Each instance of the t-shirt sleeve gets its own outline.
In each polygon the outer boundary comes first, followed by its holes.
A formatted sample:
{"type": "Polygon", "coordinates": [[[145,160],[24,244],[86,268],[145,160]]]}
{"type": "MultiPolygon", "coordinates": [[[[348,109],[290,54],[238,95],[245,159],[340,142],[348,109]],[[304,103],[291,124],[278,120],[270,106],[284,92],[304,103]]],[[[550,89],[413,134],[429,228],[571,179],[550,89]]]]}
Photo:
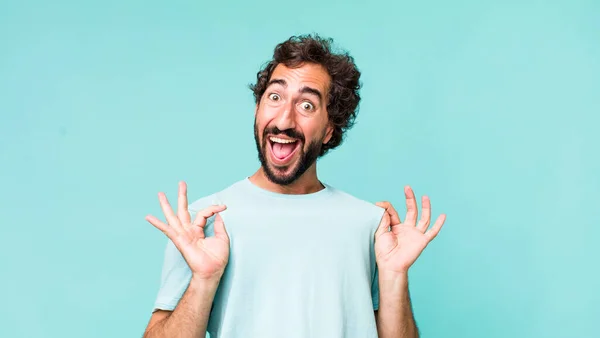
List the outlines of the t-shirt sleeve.
{"type": "MultiPolygon", "coordinates": [[[[157,310],[166,310],[173,311],[186,291],[192,276],[191,271],[183,256],[171,240],[167,238],[167,242],[164,254],[159,290],[154,303],[153,312],[157,310]]],[[[198,211],[201,210],[211,204],[219,204],[213,199],[204,198],[192,203],[188,208],[192,221],[194,221],[198,211]]],[[[205,228],[205,235],[208,237],[212,236],[214,231],[212,224],[215,217],[210,217],[207,221],[205,228]]]]}
{"type": "MultiPolygon", "coordinates": [[[[370,251],[372,252],[373,272],[374,270],[372,282],[371,293],[374,311],[379,309],[379,285],[378,281],[379,279],[378,268],[376,263],[375,252],[374,248],[370,251]]],[[[375,226],[373,232],[373,237],[378,227],[385,212],[384,208],[377,207],[376,218],[375,226]]]]}
{"type": "Polygon", "coordinates": [[[379,309],[379,296],[378,275],[378,270],[376,266],[373,280],[372,284],[371,293],[374,311],[379,309]]]}
{"type": "Polygon", "coordinates": [[[160,287],[154,305],[153,311],[159,310],[166,310],[173,311],[187,288],[191,279],[191,271],[184,258],[171,240],[168,240],[165,250],[162,270],[160,287]]]}

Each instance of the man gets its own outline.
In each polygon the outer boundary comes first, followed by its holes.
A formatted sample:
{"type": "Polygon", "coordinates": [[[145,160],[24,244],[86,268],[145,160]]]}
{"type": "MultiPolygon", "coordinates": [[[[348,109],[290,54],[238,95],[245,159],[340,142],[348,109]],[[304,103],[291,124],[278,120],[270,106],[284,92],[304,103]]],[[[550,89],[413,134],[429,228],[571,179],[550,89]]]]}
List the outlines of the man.
{"type": "Polygon", "coordinates": [[[256,85],[251,86],[256,100],[254,133],[261,167],[253,174],[212,195],[200,199],[188,205],[186,184],[180,181],[177,211],[172,210],[164,194],[158,195],[167,223],[149,215],[146,219],[169,238],[162,273],[162,283],[144,337],[203,337],[208,331],[211,337],[254,337],[258,338],[305,337],[419,337],[412,313],[408,288],[408,269],[440,229],[445,219],[443,214],[430,229],[430,201],[424,196],[421,220],[417,224],[417,207],[413,191],[406,186],[407,214],[403,223],[389,202],[367,203],[318,180],[316,164],[318,158],[341,143],[345,132],[352,125],[359,102],[359,72],[348,54],[333,54],[330,41],[316,36],[291,37],[275,48],[273,60],[258,73],[256,85]]]}

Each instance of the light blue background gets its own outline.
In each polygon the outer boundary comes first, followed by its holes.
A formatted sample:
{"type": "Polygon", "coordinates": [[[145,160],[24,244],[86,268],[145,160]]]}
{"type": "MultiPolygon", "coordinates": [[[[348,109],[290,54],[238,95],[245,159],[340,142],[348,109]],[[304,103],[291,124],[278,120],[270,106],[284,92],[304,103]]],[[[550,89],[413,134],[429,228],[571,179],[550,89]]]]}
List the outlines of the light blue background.
{"type": "Polygon", "coordinates": [[[253,100],[247,87],[276,44],[293,34],[316,32],[335,38],[341,47],[349,49],[363,72],[363,100],[358,122],[345,143],[320,162],[321,179],[369,201],[390,200],[404,213],[403,185],[410,184],[419,196],[429,194],[435,215],[448,213],[446,226],[411,271],[411,292],[416,318],[424,337],[598,337],[599,300],[600,155],[600,2],[591,1],[447,1],[350,3],[339,1],[266,2],[124,1],[1,1],[0,6],[0,255],[0,337],[139,337],[147,322],[158,286],[165,237],[143,219],[148,212],[162,217],[155,193],[165,190],[174,202],[178,180],[188,181],[191,200],[209,194],[253,172],[258,166],[252,132],[253,100]]]}

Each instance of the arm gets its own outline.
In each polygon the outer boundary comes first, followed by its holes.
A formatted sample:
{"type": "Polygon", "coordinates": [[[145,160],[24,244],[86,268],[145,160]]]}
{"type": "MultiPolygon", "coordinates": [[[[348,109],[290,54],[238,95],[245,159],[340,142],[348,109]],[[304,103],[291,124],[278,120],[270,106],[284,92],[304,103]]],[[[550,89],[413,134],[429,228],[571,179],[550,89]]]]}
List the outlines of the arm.
{"type": "Polygon", "coordinates": [[[181,338],[205,338],[208,321],[213,299],[218,285],[218,280],[214,281],[207,281],[195,278],[192,278],[188,287],[182,298],[173,312],[167,311],[157,311],[152,316],[144,334],[144,338],[174,337],[181,338]]]}
{"type": "Polygon", "coordinates": [[[380,275],[379,279],[380,299],[379,309],[376,318],[378,333],[379,337],[386,338],[386,337],[419,338],[419,333],[414,318],[412,310],[408,286],[408,278],[407,274],[402,273],[398,274],[380,275]]]}
{"type": "Polygon", "coordinates": [[[162,302],[168,302],[173,311],[157,311],[153,313],[144,334],[146,338],[169,337],[190,338],[195,337],[204,338],[215,294],[229,258],[229,239],[222,219],[219,212],[226,210],[226,205],[213,205],[197,212],[194,222],[192,222],[187,201],[187,185],[182,181],[179,186],[179,192],[177,214],[172,210],[164,193],[159,193],[159,200],[167,221],[166,224],[150,214],[146,219],[170,239],[174,247],[168,246],[165,255],[165,261],[163,271],[169,271],[167,275],[163,276],[163,287],[167,290],[173,286],[166,286],[175,283],[177,292],[159,296],[162,302]],[[205,231],[208,219],[214,215],[214,236],[209,236],[205,231]],[[192,275],[187,280],[188,272],[192,275]],[[185,285],[185,292],[180,293],[185,285]],[[177,258],[173,252],[178,252],[177,258]],[[185,268],[180,267],[185,263],[185,268]]]}
{"type": "Polygon", "coordinates": [[[405,187],[407,210],[405,221],[401,222],[397,212],[389,202],[375,203],[386,210],[375,234],[375,252],[379,273],[378,285],[380,289],[379,310],[376,316],[377,326],[380,338],[419,338],[419,333],[413,315],[408,286],[408,273],[409,269],[429,243],[434,239],[439,232],[446,218],[445,214],[441,214],[430,229],[431,208],[430,199],[426,195],[422,199],[422,218],[417,223],[417,205],[413,191],[410,187],[405,187]]]}

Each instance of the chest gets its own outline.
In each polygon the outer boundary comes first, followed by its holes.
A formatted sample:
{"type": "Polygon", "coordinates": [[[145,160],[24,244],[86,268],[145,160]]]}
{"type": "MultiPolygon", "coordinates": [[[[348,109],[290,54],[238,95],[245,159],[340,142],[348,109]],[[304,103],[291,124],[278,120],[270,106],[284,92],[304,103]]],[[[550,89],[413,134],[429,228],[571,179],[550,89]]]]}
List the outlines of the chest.
{"type": "Polygon", "coordinates": [[[353,269],[359,266],[369,267],[371,263],[373,239],[373,225],[348,211],[333,207],[305,209],[278,208],[277,206],[258,208],[239,206],[226,211],[222,215],[230,240],[230,264],[232,268],[251,267],[256,271],[263,270],[266,274],[271,270],[279,271],[290,270],[298,272],[320,270],[324,271],[353,269]]]}

